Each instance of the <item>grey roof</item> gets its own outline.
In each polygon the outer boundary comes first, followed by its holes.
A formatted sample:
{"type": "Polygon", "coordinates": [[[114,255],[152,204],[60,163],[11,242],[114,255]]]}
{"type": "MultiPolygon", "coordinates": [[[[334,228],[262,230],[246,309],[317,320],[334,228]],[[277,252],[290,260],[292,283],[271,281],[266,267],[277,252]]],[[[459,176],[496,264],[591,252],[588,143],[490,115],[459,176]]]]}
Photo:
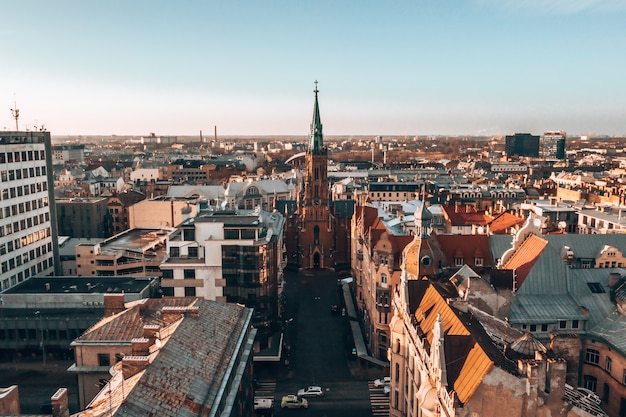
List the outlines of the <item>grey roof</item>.
{"type": "Polygon", "coordinates": [[[229,392],[224,390],[230,380],[235,378],[238,364],[232,362],[239,359],[238,350],[243,348],[238,344],[249,342],[241,339],[248,329],[251,317],[251,310],[237,305],[199,300],[196,304],[199,308],[198,317],[186,317],[176,329],[155,360],[151,363],[115,414],[117,416],[166,416],[197,415],[197,412],[190,412],[186,403],[188,399],[207,410],[217,406],[229,392]]]}
{"type": "Polygon", "coordinates": [[[502,258],[502,256],[505,252],[511,248],[512,243],[513,239],[511,235],[501,235],[489,235],[489,243],[491,251],[492,258],[494,261],[502,258]]]}
{"type": "Polygon", "coordinates": [[[579,305],[572,297],[566,294],[562,295],[550,294],[545,294],[518,295],[512,299],[509,315],[509,322],[514,323],[539,324],[546,323],[554,323],[560,320],[575,320],[584,321],[586,317],[579,305]]]}
{"type": "Polygon", "coordinates": [[[559,320],[578,320],[587,324],[580,327],[580,331],[600,338],[626,355],[626,319],[619,314],[612,300],[609,285],[609,274],[616,273],[622,277],[626,276],[626,268],[594,268],[588,269],[570,268],[561,256],[563,246],[568,246],[574,253],[577,258],[595,258],[606,245],[614,246],[623,251],[626,249],[626,235],[543,235],[542,238],[547,240],[548,244],[539,257],[511,302],[509,317],[510,323],[524,323],[529,324],[554,323],[559,320]],[[589,284],[595,284],[593,291],[589,284]]]}
{"type": "Polygon", "coordinates": [[[190,197],[194,195],[197,195],[202,198],[214,199],[223,198],[224,196],[225,190],[223,186],[219,185],[194,186],[192,185],[173,185],[169,187],[167,194],[168,197],[190,197]]]}
{"type": "Polygon", "coordinates": [[[595,336],[605,341],[624,355],[626,352],[626,317],[624,316],[614,309],[611,313],[598,323],[591,329],[587,332],[591,336],[595,336]]]}

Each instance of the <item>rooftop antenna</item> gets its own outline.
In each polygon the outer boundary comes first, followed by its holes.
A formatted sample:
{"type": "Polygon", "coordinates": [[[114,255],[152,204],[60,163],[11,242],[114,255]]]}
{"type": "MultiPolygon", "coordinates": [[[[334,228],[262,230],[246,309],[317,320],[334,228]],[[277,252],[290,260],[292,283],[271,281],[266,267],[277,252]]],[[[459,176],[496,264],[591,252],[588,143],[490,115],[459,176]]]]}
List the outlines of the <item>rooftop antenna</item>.
{"type": "Polygon", "coordinates": [[[19,131],[18,123],[19,115],[19,109],[17,109],[15,98],[15,94],[14,96],[14,107],[15,108],[11,109],[12,116],[15,120],[16,131],[19,131]]]}

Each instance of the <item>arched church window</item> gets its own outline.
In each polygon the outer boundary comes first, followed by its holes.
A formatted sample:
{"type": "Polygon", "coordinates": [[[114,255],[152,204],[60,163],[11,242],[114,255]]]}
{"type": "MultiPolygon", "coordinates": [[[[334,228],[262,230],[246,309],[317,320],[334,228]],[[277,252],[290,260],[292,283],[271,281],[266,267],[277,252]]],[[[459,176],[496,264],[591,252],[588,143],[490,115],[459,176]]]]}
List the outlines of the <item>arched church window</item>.
{"type": "Polygon", "coordinates": [[[314,228],[314,243],[315,245],[319,245],[319,234],[320,230],[319,226],[316,225],[314,228]]]}

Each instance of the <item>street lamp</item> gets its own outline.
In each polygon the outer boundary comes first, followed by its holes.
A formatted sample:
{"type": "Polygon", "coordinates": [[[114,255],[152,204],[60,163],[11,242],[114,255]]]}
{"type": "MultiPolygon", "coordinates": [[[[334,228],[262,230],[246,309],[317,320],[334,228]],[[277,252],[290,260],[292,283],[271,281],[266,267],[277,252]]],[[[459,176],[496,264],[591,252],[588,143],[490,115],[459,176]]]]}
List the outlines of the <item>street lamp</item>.
{"type": "Polygon", "coordinates": [[[44,367],[46,364],[46,357],[44,341],[44,331],[41,325],[41,314],[39,310],[38,310],[33,314],[35,314],[37,321],[37,327],[40,333],[40,347],[42,351],[42,363],[44,367]]]}

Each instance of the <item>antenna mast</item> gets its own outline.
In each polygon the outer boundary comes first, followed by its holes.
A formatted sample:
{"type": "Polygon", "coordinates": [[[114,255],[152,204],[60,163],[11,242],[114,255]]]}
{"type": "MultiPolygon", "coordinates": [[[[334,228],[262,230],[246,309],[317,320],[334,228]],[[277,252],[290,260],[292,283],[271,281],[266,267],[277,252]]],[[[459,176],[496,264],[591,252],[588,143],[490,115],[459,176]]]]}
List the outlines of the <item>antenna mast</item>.
{"type": "Polygon", "coordinates": [[[19,108],[18,110],[16,104],[15,100],[15,96],[14,99],[14,107],[15,108],[11,109],[12,116],[15,120],[16,131],[19,131],[18,123],[19,115],[19,108]]]}

